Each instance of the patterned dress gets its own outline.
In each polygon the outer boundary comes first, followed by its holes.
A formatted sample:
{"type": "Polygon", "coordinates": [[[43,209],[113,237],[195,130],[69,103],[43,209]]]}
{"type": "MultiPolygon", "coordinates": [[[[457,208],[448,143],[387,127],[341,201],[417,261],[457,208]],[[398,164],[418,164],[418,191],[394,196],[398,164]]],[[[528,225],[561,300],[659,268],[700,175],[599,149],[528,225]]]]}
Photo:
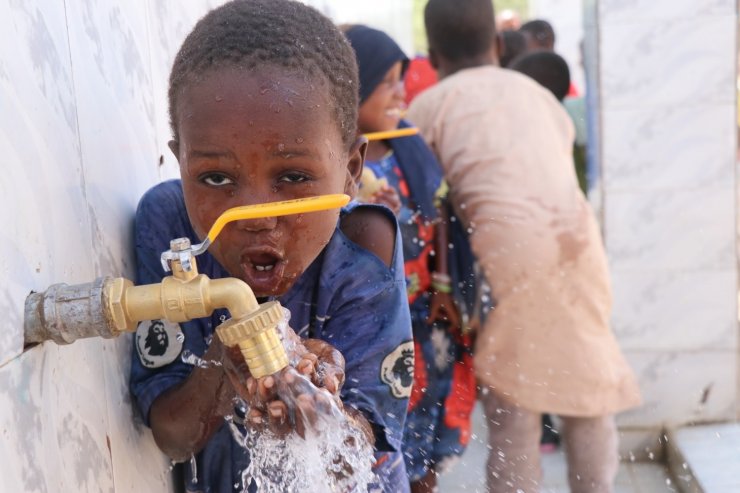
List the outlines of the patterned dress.
{"type": "MultiPolygon", "coordinates": [[[[430,312],[430,296],[435,225],[429,223],[418,213],[395,154],[391,151],[378,161],[364,163],[380,178],[385,178],[390,186],[398,192],[401,202],[401,209],[397,216],[401,230],[408,297],[411,313],[415,352],[414,383],[405,427],[403,448],[407,471],[412,482],[422,479],[432,467],[438,472],[464,451],[470,437],[470,417],[475,399],[475,381],[472,368],[471,338],[451,329],[446,324],[426,322],[430,312]]],[[[436,188],[427,192],[438,197],[447,189],[441,179],[436,188]]]]}

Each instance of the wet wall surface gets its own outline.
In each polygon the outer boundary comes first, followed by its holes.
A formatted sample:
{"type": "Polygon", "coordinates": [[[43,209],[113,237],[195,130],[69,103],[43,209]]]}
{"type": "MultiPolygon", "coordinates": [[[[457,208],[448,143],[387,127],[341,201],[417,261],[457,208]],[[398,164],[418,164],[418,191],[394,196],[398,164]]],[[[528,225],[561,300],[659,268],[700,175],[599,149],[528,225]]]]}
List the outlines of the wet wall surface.
{"type": "Polygon", "coordinates": [[[148,431],[134,414],[127,388],[129,337],[112,340],[89,339],[65,347],[47,343],[23,350],[23,301],[31,290],[43,290],[53,283],[86,283],[101,275],[133,275],[132,222],[137,200],[149,186],[177,172],[167,150],[166,80],[171,60],[181,39],[208,7],[210,2],[105,2],[71,0],[64,2],[0,2],[0,152],[4,156],[0,184],[3,228],[0,234],[0,306],[5,314],[0,331],[0,398],[0,468],[4,491],[34,491],[129,492],[168,491],[171,487],[169,462],[157,449],[148,431]]]}
{"type": "MultiPolygon", "coordinates": [[[[0,473],[3,491],[46,492],[160,492],[172,489],[169,461],[157,450],[150,433],[134,413],[127,388],[130,339],[80,341],[64,347],[48,343],[24,349],[23,344],[23,302],[31,290],[42,291],[55,282],[84,283],[104,275],[133,276],[132,233],[134,211],[141,194],[159,180],[178,176],[177,164],[166,145],[170,137],[167,113],[167,80],[176,49],[198,19],[222,0],[144,0],[136,2],[69,0],[62,2],[31,2],[0,0],[0,154],[3,158],[0,177],[0,280],[0,309],[4,315],[0,327],[0,473]]],[[[374,3],[374,22],[399,27],[411,12],[411,3],[385,0],[374,3]]],[[[362,13],[348,8],[344,0],[314,0],[309,3],[345,22],[362,13]]]]}

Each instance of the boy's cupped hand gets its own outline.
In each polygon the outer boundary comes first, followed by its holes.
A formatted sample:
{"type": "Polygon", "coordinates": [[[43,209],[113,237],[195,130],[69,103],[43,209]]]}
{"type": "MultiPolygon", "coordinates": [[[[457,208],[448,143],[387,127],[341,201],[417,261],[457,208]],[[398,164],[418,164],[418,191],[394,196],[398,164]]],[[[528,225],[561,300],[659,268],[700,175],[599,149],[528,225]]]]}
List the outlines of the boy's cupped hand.
{"type": "MultiPolygon", "coordinates": [[[[247,425],[260,430],[269,430],[280,436],[295,430],[301,436],[305,436],[307,429],[316,429],[322,419],[341,411],[342,403],[339,397],[339,392],[344,382],[344,359],[339,351],[325,341],[314,339],[308,339],[297,343],[295,351],[299,361],[293,366],[289,366],[274,374],[257,379],[249,376],[244,380],[231,378],[238,395],[248,404],[246,419],[247,425]]],[[[235,354],[229,355],[231,360],[237,359],[235,354]]]]}

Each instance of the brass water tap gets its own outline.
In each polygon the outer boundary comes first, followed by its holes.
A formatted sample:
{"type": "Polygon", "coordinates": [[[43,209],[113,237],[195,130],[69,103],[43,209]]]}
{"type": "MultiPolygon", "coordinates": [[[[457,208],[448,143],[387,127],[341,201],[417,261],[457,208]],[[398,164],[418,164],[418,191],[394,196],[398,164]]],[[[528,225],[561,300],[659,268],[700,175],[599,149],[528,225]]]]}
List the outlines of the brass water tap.
{"type": "Polygon", "coordinates": [[[53,285],[43,293],[33,293],[27,297],[25,304],[24,334],[26,345],[51,340],[59,344],[68,344],[80,338],[96,336],[111,338],[126,332],[135,332],[138,323],[144,320],[166,319],[171,322],[181,322],[208,316],[216,309],[226,308],[232,317],[215,330],[225,346],[239,346],[252,375],[257,378],[275,373],[289,364],[277,328],[283,317],[283,308],[275,301],[260,305],[250,287],[244,282],[235,278],[212,279],[198,272],[195,256],[206,251],[226,224],[235,220],[286,215],[338,208],[350,201],[347,195],[328,195],[311,198],[233,208],[226,211],[218,218],[202,243],[193,246],[187,238],[173,239],[161,258],[164,270],[173,272],[159,283],[139,286],[124,278],[102,278],[90,283],[72,286],[61,284],[53,285]]]}

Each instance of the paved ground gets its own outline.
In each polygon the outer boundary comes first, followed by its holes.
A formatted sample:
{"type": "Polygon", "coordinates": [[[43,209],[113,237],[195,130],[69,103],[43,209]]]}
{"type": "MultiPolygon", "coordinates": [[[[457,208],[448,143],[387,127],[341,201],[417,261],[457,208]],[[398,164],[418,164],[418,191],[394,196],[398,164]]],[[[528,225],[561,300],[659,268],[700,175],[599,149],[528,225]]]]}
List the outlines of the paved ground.
{"type": "MultiPolygon", "coordinates": [[[[484,471],[487,455],[486,428],[480,407],[474,413],[473,434],[470,445],[459,463],[447,474],[439,478],[440,493],[486,493],[484,471]]],[[[654,493],[675,492],[679,490],[669,478],[662,464],[646,463],[622,463],[616,479],[615,493],[654,493]]],[[[543,456],[543,483],[542,493],[568,493],[566,468],[564,454],[561,451],[543,456]]]]}

